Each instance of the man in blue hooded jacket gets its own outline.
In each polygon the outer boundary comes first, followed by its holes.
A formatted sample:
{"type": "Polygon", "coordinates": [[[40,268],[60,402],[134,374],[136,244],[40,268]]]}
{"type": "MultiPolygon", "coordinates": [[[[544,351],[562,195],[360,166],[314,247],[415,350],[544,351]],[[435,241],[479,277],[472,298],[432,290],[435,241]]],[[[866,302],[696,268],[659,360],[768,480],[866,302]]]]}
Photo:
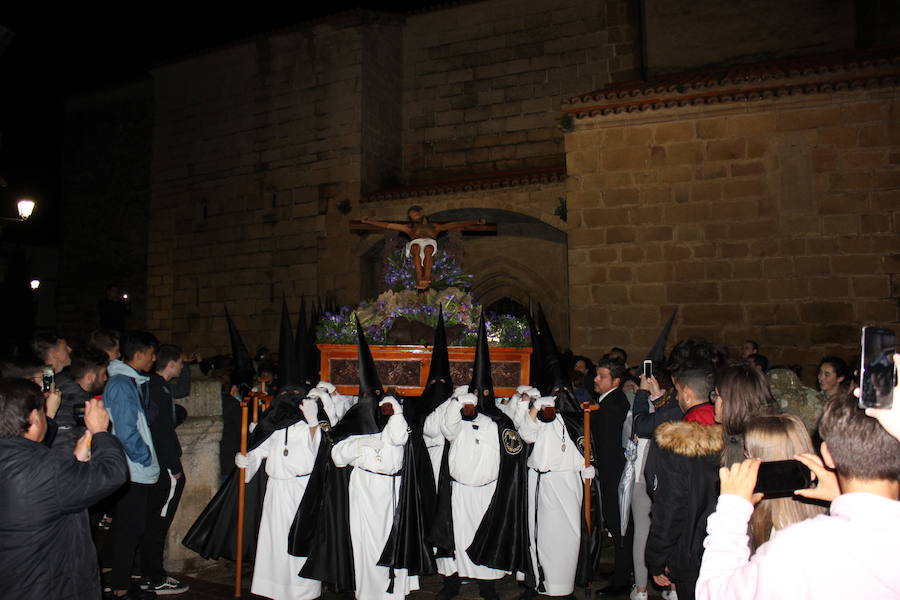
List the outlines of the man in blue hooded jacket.
{"type": "Polygon", "coordinates": [[[158,343],[154,335],[144,332],[131,332],[121,339],[122,361],[116,360],[108,364],[109,379],[102,398],[111,418],[114,434],[122,442],[129,469],[129,480],[120,491],[115,507],[113,524],[110,533],[113,550],[111,589],[116,597],[139,597],[139,590],[129,591],[135,553],[145,529],[149,494],[159,475],[159,466],[145,412],[148,400],[148,375],[155,361],[158,343]]]}

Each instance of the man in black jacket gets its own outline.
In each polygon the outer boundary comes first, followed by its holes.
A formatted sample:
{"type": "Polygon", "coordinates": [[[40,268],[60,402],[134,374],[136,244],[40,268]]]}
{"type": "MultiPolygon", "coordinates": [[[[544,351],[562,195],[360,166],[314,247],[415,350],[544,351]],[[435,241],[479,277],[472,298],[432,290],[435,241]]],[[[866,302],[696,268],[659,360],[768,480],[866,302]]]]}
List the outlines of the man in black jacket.
{"type": "Polygon", "coordinates": [[[91,400],[86,404],[84,421],[88,432],[76,447],[75,458],[54,452],[40,443],[45,433],[44,399],[38,385],[22,380],[0,379],[0,507],[0,589],[4,596],[20,600],[58,598],[100,598],[101,590],[96,555],[90,535],[87,508],[113,492],[126,481],[128,472],[126,460],[119,441],[107,432],[109,417],[101,400],[91,400]]]}
{"type": "Polygon", "coordinates": [[[83,414],[84,406],[94,395],[101,394],[108,378],[107,367],[109,360],[106,352],[93,346],[83,346],[75,349],[71,354],[71,365],[56,376],[56,387],[61,393],[61,403],[56,415],[56,421],[58,425],[58,432],[53,448],[70,455],[74,449],[76,442],[84,431],[84,426],[79,415],[83,414]]]}
{"type": "Polygon", "coordinates": [[[622,535],[618,492],[618,487],[625,464],[623,441],[623,425],[631,407],[621,387],[627,375],[626,364],[618,359],[604,358],[597,364],[594,381],[595,391],[599,396],[599,409],[591,413],[592,452],[595,458],[597,480],[600,492],[603,520],[614,541],[615,555],[614,569],[608,585],[599,592],[603,594],[617,594],[628,591],[633,564],[632,553],[632,528],[629,523],[625,536],[622,535]]]}
{"type": "Polygon", "coordinates": [[[183,593],[188,590],[188,586],[167,575],[163,567],[163,555],[166,536],[175,514],[185,485],[185,479],[180,459],[182,451],[175,428],[182,421],[177,416],[175,399],[190,394],[190,370],[184,368],[185,356],[178,346],[164,344],[160,346],[157,356],[155,372],[150,375],[147,413],[149,426],[160,467],[160,476],[149,496],[147,523],[140,550],[143,585],[160,595],[183,593]],[[179,378],[178,387],[169,383],[175,378],[179,378]]]}

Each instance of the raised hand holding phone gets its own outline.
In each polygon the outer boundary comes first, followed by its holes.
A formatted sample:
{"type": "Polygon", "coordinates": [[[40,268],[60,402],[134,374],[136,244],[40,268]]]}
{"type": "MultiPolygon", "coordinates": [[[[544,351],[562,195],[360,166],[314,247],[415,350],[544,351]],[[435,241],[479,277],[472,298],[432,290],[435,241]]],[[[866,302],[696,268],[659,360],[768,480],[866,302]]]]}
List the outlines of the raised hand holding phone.
{"type": "Polygon", "coordinates": [[[733,463],[730,468],[726,467],[720,468],[720,495],[728,494],[742,497],[752,504],[758,503],[764,496],[760,493],[754,493],[759,467],[762,462],[758,459],[747,459],[740,463],[733,463]]]}

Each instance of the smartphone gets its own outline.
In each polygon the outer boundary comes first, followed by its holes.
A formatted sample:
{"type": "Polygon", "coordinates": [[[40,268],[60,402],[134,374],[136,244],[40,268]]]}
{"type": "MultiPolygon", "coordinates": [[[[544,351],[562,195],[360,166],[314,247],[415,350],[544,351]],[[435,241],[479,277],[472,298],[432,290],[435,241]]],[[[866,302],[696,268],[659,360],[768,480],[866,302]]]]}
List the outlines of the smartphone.
{"type": "Polygon", "coordinates": [[[42,391],[46,392],[50,391],[52,386],[54,382],[54,377],[55,377],[53,368],[50,366],[44,366],[42,372],[42,391]]]}
{"type": "Polygon", "coordinates": [[[753,493],[762,493],[768,496],[777,496],[792,495],[795,490],[814,487],[815,481],[812,477],[811,470],[798,460],[771,461],[760,463],[756,486],[753,493]]]}
{"type": "Polygon", "coordinates": [[[653,377],[653,364],[651,360],[644,360],[643,363],[643,374],[646,379],[649,379],[653,377]]]}
{"type": "Polygon", "coordinates": [[[862,330],[861,342],[860,387],[859,407],[864,408],[891,408],[893,389],[897,382],[897,375],[893,362],[893,355],[895,351],[896,339],[894,330],[868,326],[864,326],[862,330]]]}

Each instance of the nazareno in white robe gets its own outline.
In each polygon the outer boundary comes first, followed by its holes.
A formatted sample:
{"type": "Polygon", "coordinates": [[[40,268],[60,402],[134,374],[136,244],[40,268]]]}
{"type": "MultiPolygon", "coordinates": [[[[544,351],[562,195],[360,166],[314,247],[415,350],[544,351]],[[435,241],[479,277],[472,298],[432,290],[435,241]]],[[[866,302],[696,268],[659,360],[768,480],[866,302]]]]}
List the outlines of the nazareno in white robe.
{"type": "Polygon", "coordinates": [[[321,431],[317,426],[313,435],[305,421],[300,421],[287,428],[277,430],[259,446],[247,454],[251,459],[250,467],[246,471],[246,481],[250,480],[258,469],[262,459],[266,459],[265,469],[268,476],[268,480],[257,541],[257,545],[251,593],[277,600],[311,600],[321,596],[321,585],[319,581],[299,577],[299,572],[307,560],[288,554],[288,534],[305,491],[321,439],[321,431]]]}
{"type": "Polygon", "coordinates": [[[534,421],[527,412],[518,422],[520,436],[524,441],[534,444],[527,463],[529,468],[528,493],[528,520],[530,540],[530,557],[534,573],[538,578],[538,558],[543,569],[545,590],[540,593],[549,596],[565,596],[573,593],[580,545],[582,519],[581,514],[584,486],[580,471],[584,464],[583,455],[569,435],[561,416],[557,414],[555,421],[548,423],[534,421]]]}
{"type": "Polygon", "coordinates": [[[492,419],[480,413],[471,421],[462,420],[459,410],[454,410],[455,405],[451,403],[444,408],[441,430],[444,437],[451,442],[448,458],[451,478],[451,505],[454,535],[455,559],[438,559],[438,570],[443,575],[450,575],[456,571],[460,577],[485,580],[497,580],[505,575],[504,571],[476,564],[469,557],[466,550],[471,544],[496,490],[500,464],[500,451],[497,425],[492,419]]]}
{"type": "Polygon", "coordinates": [[[403,463],[404,446],[408,437],[407,424],[402,414],[391,415],[382,433],[352,436],[336,444],[332,450],[332,459],[337,467],[352,466],[349,485],[349,515],[357,600],[402,600],[409,592],[419,589],[418,577],[409,575],[406,569],[395,569],[393,593],[388,593],[390,568],[377,565],[392,529],[395,508],[399,499],[400,473],[403,463]],[[359,444],[365,437],[381,440],[381,449],[359,444]]]}

